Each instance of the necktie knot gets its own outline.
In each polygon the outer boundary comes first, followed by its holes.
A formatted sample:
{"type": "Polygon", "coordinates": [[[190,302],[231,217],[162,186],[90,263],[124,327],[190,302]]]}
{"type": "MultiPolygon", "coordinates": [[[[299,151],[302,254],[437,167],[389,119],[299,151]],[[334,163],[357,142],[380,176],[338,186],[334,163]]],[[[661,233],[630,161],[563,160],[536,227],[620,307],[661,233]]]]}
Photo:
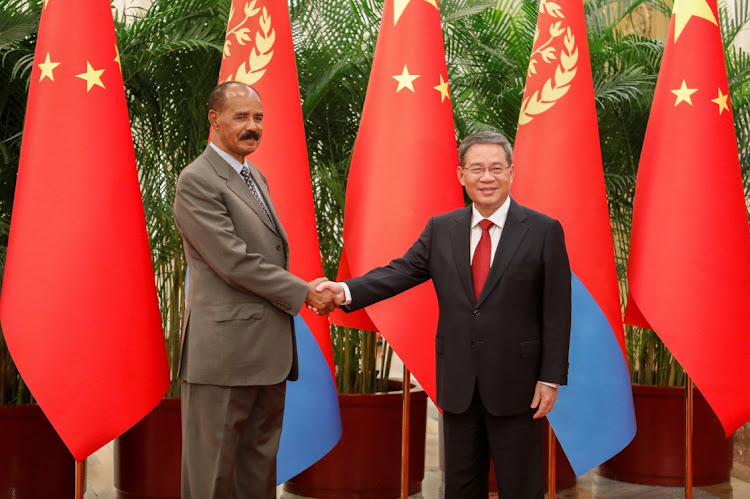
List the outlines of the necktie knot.
{"type": "Polygon", "coordinates": [[[491,227],[495,225],[491,220],[487,219],[482,219],[479,223],[480,226],[483,231],[488,231],[491,227]]]}

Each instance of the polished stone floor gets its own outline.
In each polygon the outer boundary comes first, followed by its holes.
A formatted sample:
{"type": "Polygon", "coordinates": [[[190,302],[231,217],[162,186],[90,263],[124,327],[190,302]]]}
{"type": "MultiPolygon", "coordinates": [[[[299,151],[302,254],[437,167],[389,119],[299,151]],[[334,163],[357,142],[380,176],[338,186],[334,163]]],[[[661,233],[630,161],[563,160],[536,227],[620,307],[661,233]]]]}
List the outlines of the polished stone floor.
{"type": "MultiPolygon", "coordinates": [[[[592,471],[578,478],[576,487],[558,491],[555,497],[565,499],[664,499],[685,497],[684,487],[658,487],[633,484],[606,479],[592,471]]],[[[693,494],[694,499],[750,499],[750,422],[735,433],[734,466],[730,482],[694,489],[693,494]]],[[[422,485],[422,493],[411,497],[425,499],[441,499],[441,475],[439,463],[438,436],[438,410],[429,401],[426,430],[425,475],[422,485]]],[[[87,465],[87,489],[84,499],[116,499],[115,490],[113,485],[112,442],[88,458],[87,465]]],[[[391,373],[392,377],[401,377],[402,367],[394,355],[391,373]]],[[[277,494],[280,499],[297,499],[300,497],[282,491],[280,486],[277,494]]]]}
{"type": "MultiPolygon", "coordinates": [[[[593,471],[578,478],[576,488],[561,490],[556,493],[556,497],[563,499],[664,499],[685,497],[683,487],[661,487],[637,485],[607,479],[598,475],[593,471]]],[[[696,499],[750,499],[750,467],[743,464],[750,456],[750,450],[746,445],[750,438],[750,425],[746,425],[736,437],[734,473],[730,482],[706,487],[695,488],[692,496],[696,499]]],[[[430,403],[428,414],[426,441],[425,478],[422,484],[422,493],[411,497],[426,499],[441,499],[440,490],[441,477],[439,466],[437,409],[430,403]]],[[[113,486],[112,445],[111,443],[88,458],[88,481],[85,499],[115,499],[115,491],[113,486]]],[[[278,495],[281,499],[296,499],[299,497],[279,490],[278,495]]]]}

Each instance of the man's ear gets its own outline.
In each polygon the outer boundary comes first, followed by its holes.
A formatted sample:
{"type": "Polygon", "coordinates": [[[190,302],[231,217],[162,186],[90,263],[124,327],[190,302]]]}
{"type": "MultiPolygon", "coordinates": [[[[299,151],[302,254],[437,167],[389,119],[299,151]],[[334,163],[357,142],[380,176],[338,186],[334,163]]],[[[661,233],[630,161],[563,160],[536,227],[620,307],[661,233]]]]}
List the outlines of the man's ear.
{"type": "Polygon", "coordinates": [[[462,186],[465,186],[464,180],[463,175],[464,177],[464,172],[460,165],[459,165],[457,169],[457,173],[458,179],[462,186]]]}
{"type": "Polygon", "coordinates": [[[208,114],[208,120],[212,128],[217,128],[218,126],[218,113],[214,110],[210,110],[208,114]]]}

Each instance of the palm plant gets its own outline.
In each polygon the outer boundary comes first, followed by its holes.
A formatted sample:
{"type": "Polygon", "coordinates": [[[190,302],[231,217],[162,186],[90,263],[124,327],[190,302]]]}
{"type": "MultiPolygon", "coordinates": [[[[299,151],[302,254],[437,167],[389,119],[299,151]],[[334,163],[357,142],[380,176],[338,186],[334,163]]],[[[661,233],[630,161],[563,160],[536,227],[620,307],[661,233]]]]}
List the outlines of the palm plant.
{"type": "Polygon", "coordinates": [[[208,130],[206,103],[199,96],[208,96],[218,77],[229,2],[213,0],[157,0],[147,9],[132,9],[116,17],[116,27],[145,213],[172,377],[169,396],[179,395],[176,369],[179,357],[181,325],[185,304],[185,286],[186,264],[179,233],[173,220],[172,209],[177,178],[181,169],[201,153],[207,142],[208,130]]]}
{"type": "MultiPolygon", "coordinates": [[[[293,0],[289,3],[313,187],[323,269],[327,277],[335,279],[342,247],[343,219],[346,179],[365,95],[377,33],[381,8],[374,0],[323,2],[308,0],[293,0]]],[[[331,326],[331,332],[338,387],[342,393],[368,393],[386,390],[390,351],[386,345],[379,369],[377,364],[378,342],[374,333],[336,326],[331,326]]]]}

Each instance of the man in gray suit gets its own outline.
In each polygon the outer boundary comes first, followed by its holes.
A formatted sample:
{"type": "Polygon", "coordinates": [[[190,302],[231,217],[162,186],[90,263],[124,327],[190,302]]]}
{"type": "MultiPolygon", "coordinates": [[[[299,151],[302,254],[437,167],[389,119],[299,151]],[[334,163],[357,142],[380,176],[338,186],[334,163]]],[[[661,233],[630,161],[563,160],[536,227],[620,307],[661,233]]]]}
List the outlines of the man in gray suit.
{"type": "Polygon", "coordinates": [[[214,135],[204,152],[181,172],[176,189],[174,214],[181,233],[191,277],[184,321],[179,375],[182,391],[182,499],[210,499],[275,498],[276,458],[280,437],[287,380],[298,379],[296,343],[293,318],[306,303],[325,314],[339,304],[332,293],[314,289],[321,279],[308,283],[290,274],[288,241],[272,203],[266,179],[245,157],[256,150],[263,132],[263,105],[256,91],[243,83],[231,82],[218,85],[210,95],[208,118],[214,135]]]}

